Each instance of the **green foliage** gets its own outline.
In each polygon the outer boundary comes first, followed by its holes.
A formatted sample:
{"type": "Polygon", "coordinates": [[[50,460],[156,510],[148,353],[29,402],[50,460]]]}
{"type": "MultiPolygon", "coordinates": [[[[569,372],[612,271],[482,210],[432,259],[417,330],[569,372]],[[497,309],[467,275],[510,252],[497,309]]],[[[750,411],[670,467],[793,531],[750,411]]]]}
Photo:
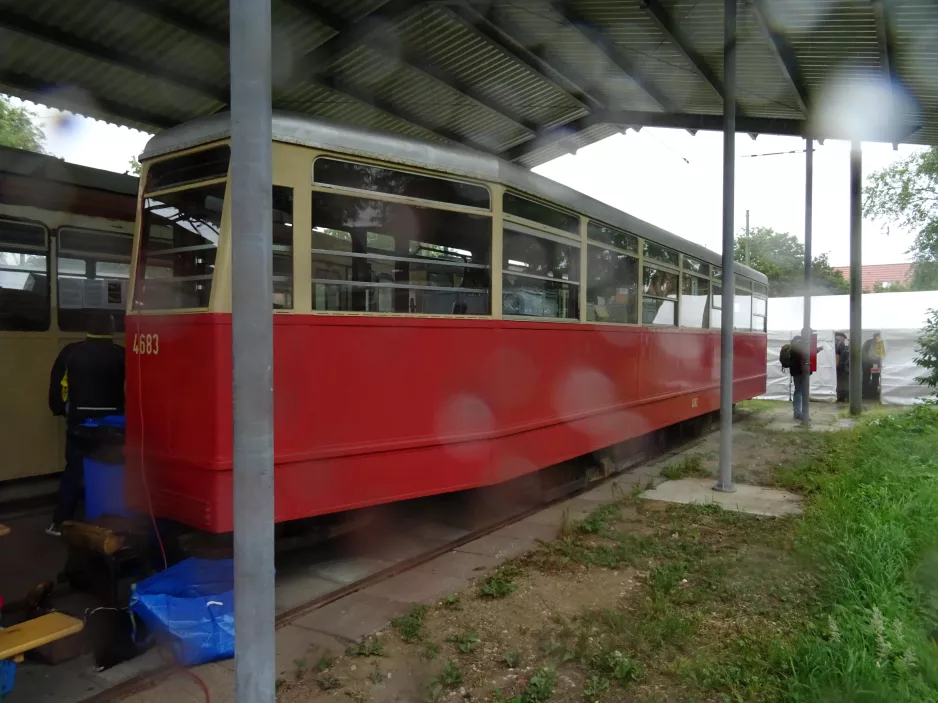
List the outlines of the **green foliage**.
{"type": "Polygon", "coordinates": [[[500,661],[509,669],[514,669],[518,667],[520,663],[521,658],[519,652],[509,652],[502,656],[500,661]]]}
{"type": "Polygon", "coordinates": [[[602,506],[591,512],[587,517],[575,524],[575,531],[584,534],[601,534],[606,531],[609,522],[620,516],[620,510],[618,505],[614,503],[610,503],[602,506]]]}
{"type": "Polygon", "coordinates": [[[603,695],[610,686],[609,680],[601,676],[594,675],[588,680],[584,689],[584,699],[588,701],[592,701],[603,695]]]}
{"type": "Polygon", "coordinates": [[[316,663],[315,667],[318,672],[323,672],[331,668],[334,662],[334,658],[330,651],[326,650],[319,658],[316,663]]]}
{"type": "Polygon", "coordinates": [[[421,641],[423,637],[422,625],[427,611],[427,607],[419,604],[403,615],[391,620],[391,625],[397,629],[402,640],[409,643],[421,641]]]}
{"type": "Polygon", "coordinates": [[[703,465],[703,457],[698,454],[684,456],[681,460],[669,464],[662,469],[661,476],[668,480],[676,480],[689,477],[709,477],[711,474],[707,472],[703,465]]]}
{"type": "Polygon", "coordinates": [[[24,107],[14,106],[8,97],[0,94],[0,146],[4,146],[27,150],[41,153],[45,153],[45,136],[42,130],[33,120],[35,116],[31,111],[24,107]]]}
{"type": "Polygon", "coordinates": [[[477,632],[469,632],[461,635],[454,634],[447,637],[447,641],[456,645],[458,651],[465,654],[472,653],[477,647],[479,643],[477,632]]]}
{"type": "Polygon", "coordinates": [[[136,157],[132,157],[128,163],[128,175],[139,176],[142,168],[139,162],[136,157]]]}
{"type": "Polygon", "coordinates": [[[926,371],[925,375],[915,378],[918,382],[928,386],[938,396],[938,311],[930,309],[928,318],[918,339],[918,353],[915,359],[915,364],[926,371]]]}
{"type": "MultiPolygon", "coordinates": [[[[745,263],[747,243],[749,250],[751,267],[765,274],[769,280],[769,297],[782,297],[804,294],[804,245],[795,236],[766,227],[753,227],[747,240],[744,230],[736,239],[734,257],[737,262],[745,263]]],[[[840,272],[831,267],[826,254],[822,254],[813,258],[812,271],[814,286],[812,293],[816,295],[827,295],[849,292],[849,284],[840,272]]]]}
{"type": "Polygon", "coordinates": [[[345,651],[348,656],[366,657],[379,656],[385,656],[385,651],[383,643],[374,637],[370,637],[365,639],[362,643],[349,645],[345,651]]]}
{"type": "Polygon", "coordinates": [[[517,584],[515,584],[513,579],[518,573],[516,568],[509,566],[504,566],[497,569],[484,580],[481,585],[479,591],[480,595],[487,598],[502,598],[507,596],[514,592],[517,588],[517,584]]]}
{"type": "Polygon", "coordinates": [[[938,149],[931,147],[872,174],[864,191],[864,216],[878,218],[894,222],[903,228],[916,233],[912,246],[907,253],[911,254],[914,261],[913,276],[909,289],[914,290],[938,290],[938,149]]]}
{"type": "Polygon", "coordinates": [[[317,685],[320,690],[325,692],[326,691],[336,690],[342,687],[341,681],[334,675],[330,673],[327,673],[320,676],[317,680],[317,685]]]}

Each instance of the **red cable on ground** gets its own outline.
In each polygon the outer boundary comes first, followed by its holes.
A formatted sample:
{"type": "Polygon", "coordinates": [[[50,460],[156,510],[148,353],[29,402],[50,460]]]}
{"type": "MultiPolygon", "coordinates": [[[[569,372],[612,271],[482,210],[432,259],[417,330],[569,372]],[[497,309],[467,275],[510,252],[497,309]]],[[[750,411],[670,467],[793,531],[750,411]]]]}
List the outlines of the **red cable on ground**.
{"type": "Polygon", "coordinates": [[[160,648],[159,653],[164,662],[178,668],[180,672],[193,679],[202,690],[205,698],[205,703],[211,703],[211,695],[208,687],[204,680],[192,671],[178,664],[172,655],[168,655],[165,649],[160,648]]]}

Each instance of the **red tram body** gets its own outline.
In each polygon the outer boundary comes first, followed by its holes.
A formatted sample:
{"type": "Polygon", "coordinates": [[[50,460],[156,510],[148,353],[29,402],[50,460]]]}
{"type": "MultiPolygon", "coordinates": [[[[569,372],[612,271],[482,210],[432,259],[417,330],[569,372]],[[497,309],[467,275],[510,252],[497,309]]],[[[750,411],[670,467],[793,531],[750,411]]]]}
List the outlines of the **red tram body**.
{"type": "MultiPolygon", "coordinates": [[[[274,314],[275,509],[278,522],[433,494],[495,484],[719,409],[720,329],[662,326],[528,320],[503,317],[368,315],[363,314],[274,314]]],[[[127,315],[128,464],[147,479],[134,485],[147,491],[154,514],[214,533],[232,530],[232,402],[231,314],[213,302],[214,311],[127,315]]],[[[766,337],[763,330],[739,331],[734,340],[734,401],[760,396],[766,389],[766,337]]],[[[142,507],[142,492],[133,490],[134,500],[142,507]]],[[[214,275],[224,269],[220,252],[214,275]]],[[[747,270],[754,282],[762,275],[747,270]]]]}

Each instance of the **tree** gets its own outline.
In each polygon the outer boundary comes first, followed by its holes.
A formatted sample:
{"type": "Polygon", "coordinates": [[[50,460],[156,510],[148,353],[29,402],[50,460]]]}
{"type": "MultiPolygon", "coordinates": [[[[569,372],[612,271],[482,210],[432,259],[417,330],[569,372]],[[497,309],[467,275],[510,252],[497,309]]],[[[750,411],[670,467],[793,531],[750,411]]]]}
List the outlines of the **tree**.
{"type": "Polygon", "coordinates": [[[45,153],[44,134],[41,128],[33,121],[34,117],[33,113],[25,107],[13,105],[11,100],[4,95],[0,95],[0,145],[42,153],[45,153]]]}
{"type": "Polygon", "coordinates": [[[938,290],[938,149],[931,147],[872,174],[864,191],[864,216],[885,219],[917,233],[912,246],[907,253],[913,257],[913,274],[909,290],[938,290]]]}
{"type": "MultiPolygon", "coordinates": [[[[784,297],[804,294],[804,246],[797,238],[787,233],[778,232],[769,227],[755,227],[750,230],[748,241],[743,230],[736,239],[734,255],[735,260],[742,263],[746,262],[746,248],[748,243],[751,267],[765,274],[769,280],[769,297],[784,297]]],[[[825,253],[812,258],[812,276],[813,280],[812,295],[827,295],[849,292],[849,284],[840,272],[832,268],[825,253]]]]}
{"type": "Polygon", "coordinates": [[[929,309],[929,317],[918,340],[918,355],[915,360],[916,365],[926,370],[927,374],[916,378],[918,382],[928,386],[938,394],[938,312],[929,309]]]}
{"type": "Polygon", "coordinates": [[[141,165],[135,156],[131,158],[128,164],[128,168],[127,175],[134,175],[139,177],[141,170],[141,165]]]}

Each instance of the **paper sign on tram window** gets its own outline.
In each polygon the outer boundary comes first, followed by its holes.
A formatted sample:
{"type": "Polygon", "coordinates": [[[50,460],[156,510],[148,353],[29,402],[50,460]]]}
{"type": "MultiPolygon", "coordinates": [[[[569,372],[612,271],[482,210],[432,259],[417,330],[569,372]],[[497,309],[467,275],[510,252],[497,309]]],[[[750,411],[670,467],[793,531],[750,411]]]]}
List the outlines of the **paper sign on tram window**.
{"type": "Polygon", "coordinates": [[[59,277],[58,282],[58,294],[59,300],[58,305],[60,309],[81,309],[83,306],[83,279],[59,277]]]}
{"type": "Polygon", "coordinates": [[[83,308],[94,308],[99,309],[107,307],[107,290],[106,281],[99,279],[89,279],[83,281],[83,308]]]}

